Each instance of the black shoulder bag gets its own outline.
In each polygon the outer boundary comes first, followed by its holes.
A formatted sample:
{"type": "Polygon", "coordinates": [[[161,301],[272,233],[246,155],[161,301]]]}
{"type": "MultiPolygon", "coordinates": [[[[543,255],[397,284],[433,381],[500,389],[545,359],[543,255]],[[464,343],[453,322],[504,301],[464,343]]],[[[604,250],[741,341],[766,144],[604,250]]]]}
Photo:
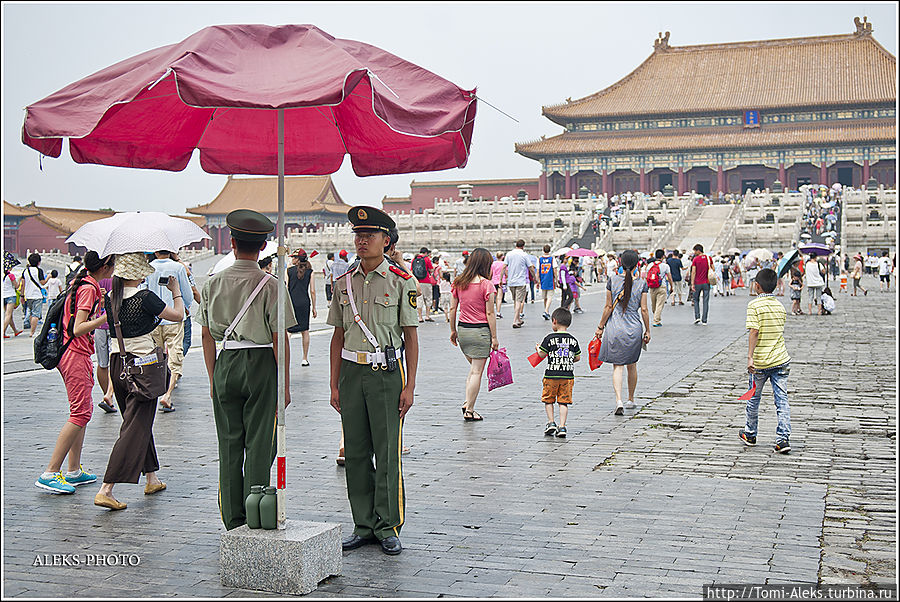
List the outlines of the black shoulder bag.
{"type": "Polygon", "coordinates": [[[125,384],[126,392],[148,400],[155,400],[166,392],[169,384],[170,374],[167,364],[165,352],[162,347],[156,347],[149,355],[143,356],[125,352],[125,348],[121,325],[118,316],[119,309],[111,302],[111,308],[119,349],[119,354],[123,361],[123,368],[120,378],[125,384]]]}

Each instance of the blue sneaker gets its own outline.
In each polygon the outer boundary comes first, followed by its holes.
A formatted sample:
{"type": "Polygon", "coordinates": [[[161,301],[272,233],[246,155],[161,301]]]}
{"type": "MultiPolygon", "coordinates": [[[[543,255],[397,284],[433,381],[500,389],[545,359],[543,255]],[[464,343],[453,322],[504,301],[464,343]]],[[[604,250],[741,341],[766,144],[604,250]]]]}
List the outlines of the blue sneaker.
{"type": "Polygon", "coordinates": [[[40,476],[34,485],[55,494],[71,494],[75,492],[75,487],[67,483],[61,472],[59,472],[46,479],[40,476]]]}
{"type": "Polygon", "coordinates": [[[64,478],[67,483],[73,486],[75,486],[92,483],[97,480],[97,475],[84,471],[82,466],[79,466],[79,475],[72,476],[67,474],[64,478]]]}

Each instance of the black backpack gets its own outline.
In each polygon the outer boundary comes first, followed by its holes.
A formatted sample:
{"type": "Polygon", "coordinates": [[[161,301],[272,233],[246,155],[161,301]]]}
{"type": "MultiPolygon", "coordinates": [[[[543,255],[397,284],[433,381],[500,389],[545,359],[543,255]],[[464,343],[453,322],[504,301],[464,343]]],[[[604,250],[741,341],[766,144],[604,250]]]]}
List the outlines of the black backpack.
{"type": "MultiPolygon", "coordinates": [[[[41,365],[44,369],[51,370],[56,368],[69,345],[74,338],[74,316],[71,316],[68,326],[68,334],[62,331],[62,319],[67,305],[70,301],[70,294],[74,295],[78,287],[71,287],[52,303],[48,310],[40,332],[34,341],[34,362],[41,365]],[[49,330],[54,323],[57,327],[57,338],[53,341],[48,340],[49,330]]],[[[90,283],[82,281],[79,285],[90,285],[90,283]]],[[[92,314],[96,307],[96,303],[91,311],[92,314]]]]}
{"type": "Polygon", "coordinates": [[[411,270],[413,274],[418,280],[422,280],[427,278],[427,268],[424,256],[418,255],[420,256],[416,256],[411,265],[411,270]]]}

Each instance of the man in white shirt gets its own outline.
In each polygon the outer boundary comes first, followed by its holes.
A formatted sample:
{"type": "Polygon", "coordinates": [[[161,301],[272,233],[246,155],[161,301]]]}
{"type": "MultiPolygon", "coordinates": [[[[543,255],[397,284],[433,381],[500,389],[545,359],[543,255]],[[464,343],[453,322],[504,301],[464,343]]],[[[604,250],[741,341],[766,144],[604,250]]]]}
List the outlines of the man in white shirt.
{"type": "Polygon", "coordinates": [[[883,251],[883,255],[879,260],[879,266],[880,290],[883,292],[890,291],[890,277],[894,267],[889,255],[889,251],[883,251]]]}
{"type": "MultiPolygon", "coordinates": [[[[160,280],[167,281],[170,276],[174,277],[179,285],[179,291],[184,307],[184,315],[188,315],[193,301],[193,288],[188,277],[186,267],[172,258],[173,251],[161,250],[155,253],[156,258],[149,264],[155,269],[154,273],[146,279],[146,287],[168,305],[172,306],[174,296],[165,284],[160,284],[160,280]]],[[[164,412],[174,411],[174,406],[169,402],[178,380],[181,376],[184,353],[184,322],[180,320],[175,322],[162,320],[152,333],[155,346],[165,347],[167,351],[167,363],[172,374],[168,389],[159,400],[164,412]]]]}
{"type": "Polygon", "coordinates": [[[507,268],[507,285],[511,293],[515,309],[513,328],[520,328],[524,322],[523,314],[529,276],[534,270],[528,257],[524,250],[525,242],[520,238],[516,243],[516,248],[508,253],[503,261],[507,268]]]}
{"type": "Polygon", "coordinates": [[[330,302],[332,298],[333,288],[333,274],[332,269],[334,262],[334,252],[330,252],[326,254],[326,259],[323,270],[324,276],[326,301],[330,302]]]}
{"type": "Polygon", "coordinates": [[[804,277],[809,296],[808,303],[808,309],[809,315],[813,315],[812,307],[819,304],[821,300],[821,295],[825,286],[824,273],[824,269],[816,260],[816,255],[810,254],[804,270],[804,277]]]}
{"type": "Polygon", "coordinates": [[[469,255],[469,251],[466,250],[462,252],[461,256],[455,261],[454,266],[454,278],[458,277],[464,270],[466,261],[469,255]]]}
{"type": "Polygon", "coordinates": [[[536,283],[538,266],[538,257],[532,254],[527,254],[528,259],[530,264],[534,271],[532,275],[529,278],[530,300],[531,303],[534,303],[534,288],[536,283]]]}

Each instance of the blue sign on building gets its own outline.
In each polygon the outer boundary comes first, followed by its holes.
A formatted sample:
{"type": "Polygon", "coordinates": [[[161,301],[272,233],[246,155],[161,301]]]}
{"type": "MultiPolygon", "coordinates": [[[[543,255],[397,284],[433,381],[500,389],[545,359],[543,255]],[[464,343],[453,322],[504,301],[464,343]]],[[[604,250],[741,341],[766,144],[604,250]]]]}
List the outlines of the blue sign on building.
{"type": "Polygon", "coordinates": [[[756,110],[749,110],[744,112],[744,127],[759,127],[759,112],[756,110]]]}

